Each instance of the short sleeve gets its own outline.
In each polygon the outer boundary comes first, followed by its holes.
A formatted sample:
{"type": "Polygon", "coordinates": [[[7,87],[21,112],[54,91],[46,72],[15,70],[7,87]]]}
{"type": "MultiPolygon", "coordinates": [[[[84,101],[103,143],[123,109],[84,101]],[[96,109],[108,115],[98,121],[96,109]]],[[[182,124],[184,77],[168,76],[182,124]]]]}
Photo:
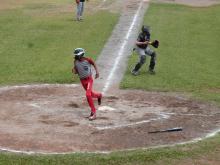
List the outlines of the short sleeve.
{"type": "Polygon", "coordinates": [[[94,65],[94,61],[90,58],[85,58],[85,60],[87,60],[90,64],[94,65]]]}

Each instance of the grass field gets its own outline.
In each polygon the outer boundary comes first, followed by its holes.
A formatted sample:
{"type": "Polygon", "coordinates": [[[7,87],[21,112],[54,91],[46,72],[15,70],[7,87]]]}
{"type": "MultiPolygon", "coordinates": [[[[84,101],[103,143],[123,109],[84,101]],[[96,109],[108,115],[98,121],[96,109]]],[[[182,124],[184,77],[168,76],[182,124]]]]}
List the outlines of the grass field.
{"type": "MultiPolygon", "coordinates": [[[[220,102],[220,55],[219,51],[220,35],[220,7],[216,6],[207,8],[193,8],[182,6],[166,4],[160,5],[156,4],[152,4],[145,18],[144,23],[150,25],[152,30],[152,39],[159,39],[161,44],[160,48],[156,50],[158,54],[158,58],[156,67],[157,75],[153,76],[146,74],[146,71],[148,67],[150,58],[148,58],[147,65],[143,66],[141,70],[140,75],[134,78],[130,73],[129,68],[121,85],[122,88],[133,88],[158,91],[167,91],[188,92],[199,97],[215,101],[220,102]]],[[[128,66],[130,67],[136,63],[138,56],[134,54],[130,59],[128,66]]]]}
{"type": "Polygon", "coordinates": [[[1,37],[0,44],[0,85],[11,84],[36,83],[68,83],[78,81],[78,77],[72,78],[71,70],[72,64],[72,53],[75,47],[82,47],[86,49],[87,55],[95,59],[98,56],[110,34],[117,20],[117,14],[113,14],[106,11],[95,12],[91,14],[85,13],[85,21],[79,23],[73,20],[75,14],[72,10],[76,8],[67,2],[65,7],[62,3],[48,1],[48,3],[24,3],[25,5],[14,9],[0,10],[0,39],[1,37]]]}
{"type": "MultiPolygon", "coordinates": [[[[43,8],[50,9],[52,5],[43,6],[37,3],[37,6],[29,4],[17,9],[13,9],[0,11],[0,23],[5,26],[0,26],[0,36],[2,40],[0,42],[0,84],[43,83],[70,83],[78,79],[71,79],[71,54],[74,47],[82,46],[86,48],[87,52],[95,58],[101,50],[117,20],[117,15],[106,12],[100,12],[90,15],[86,15],[86,19],[83,23],[78,24],[72,20],[73,13],[65,12],[61,15],[53,14],[45,16],[41,9],[43,8]],[[94,28],[88,28],[88,24],[94,26],[94,28]],[[36,12],[41,14],[36,16],[36,12]]],[[[220,79],[220,58],[218,50],[220,31],[220,6],[205,8],[192,8],[178,5],[152,4],[147,13],[144,22],[152,26],[152,38],[158,38],[161,42],[161,46],[157,51],[159,55],[157,67],[157,75],[153,76],[147,75],[144,66],[140,75],[134,78],[128,70],[121,85],[124,88],[135,88],[149,90],[186,92],[207,100],[211,100],[220,103],[219,89],[220,79]]],[[[195,144],[177,146],[173,147],[123,152],[116,152],[108,155],[102,154],[78,154],[56,155],[28,155],[8,153],[0,153],[0,165],[82,165],[86,164],[93,165],[153,165],[157,164],[166,165],[208,165],[217,165],[220,161],[219,157],[220,153],[220,134],[214,137],[195,144]]],[[[129,66],[136,62],[138,56],[132,56],[129,62],[129,66]]]]}

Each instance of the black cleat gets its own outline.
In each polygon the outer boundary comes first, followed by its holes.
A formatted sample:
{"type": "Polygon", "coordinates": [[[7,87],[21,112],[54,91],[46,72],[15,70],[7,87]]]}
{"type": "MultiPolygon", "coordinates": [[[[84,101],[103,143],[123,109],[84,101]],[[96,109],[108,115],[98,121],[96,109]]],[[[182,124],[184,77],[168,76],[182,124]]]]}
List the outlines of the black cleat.
{"type": "Polygon", "coordinates": [[[132,70],[131,73],[132,75],[137,76],[138,75],[138,71],[132,70]]]}
{"type": "Polygon", "coordinates": [[[98,105],[101,105],[102,95],[98,98],[98,105]]]}

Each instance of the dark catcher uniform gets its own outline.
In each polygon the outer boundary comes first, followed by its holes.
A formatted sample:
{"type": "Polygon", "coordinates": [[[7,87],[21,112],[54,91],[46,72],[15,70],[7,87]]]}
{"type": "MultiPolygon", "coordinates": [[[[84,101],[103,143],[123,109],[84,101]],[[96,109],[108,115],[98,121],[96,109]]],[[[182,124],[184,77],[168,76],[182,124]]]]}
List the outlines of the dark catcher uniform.
{"type": "Polygon", "coordinates": [[[155,69],[156,59],[156,52],[152,49],[151,49],[149,45],[150,45],[150,36],[149,27],[143,25],[142,30],[138,37],[136,42],[136,46],[135,49],[138,55],[139,55],[139,59],[137,63],[131,72],[134,75],[138,75],[138,73],[143,64],[146,62],[146,57],[147,55],[151,57],[150,62],[148,69],[148,72],[151,74],[155,74],[154,67],[155,69]]]}

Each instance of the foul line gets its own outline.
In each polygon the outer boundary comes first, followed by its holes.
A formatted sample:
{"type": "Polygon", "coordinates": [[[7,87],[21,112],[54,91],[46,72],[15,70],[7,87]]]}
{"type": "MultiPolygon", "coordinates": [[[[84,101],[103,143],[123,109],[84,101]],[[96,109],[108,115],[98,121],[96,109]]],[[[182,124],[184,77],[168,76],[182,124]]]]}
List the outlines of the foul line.
{"type": "Polygon", "coordinates": [[[124,52],[126,44],[127,44],[127,40],[128,40],[134,27],[140,12],[143,2],[142,0],[139,5],[139,7],[134,17],[129,29],[125,38],[124,37],[124,41],[120,49],[117,57],[114,62],[114,64],[106,81],[106,85],[105,83],[103,90],[102,91],[103,95],[108,89],[112,81],[113,75],[114,75],[117,68],[124,54],[123,52],[124,52]]]}

